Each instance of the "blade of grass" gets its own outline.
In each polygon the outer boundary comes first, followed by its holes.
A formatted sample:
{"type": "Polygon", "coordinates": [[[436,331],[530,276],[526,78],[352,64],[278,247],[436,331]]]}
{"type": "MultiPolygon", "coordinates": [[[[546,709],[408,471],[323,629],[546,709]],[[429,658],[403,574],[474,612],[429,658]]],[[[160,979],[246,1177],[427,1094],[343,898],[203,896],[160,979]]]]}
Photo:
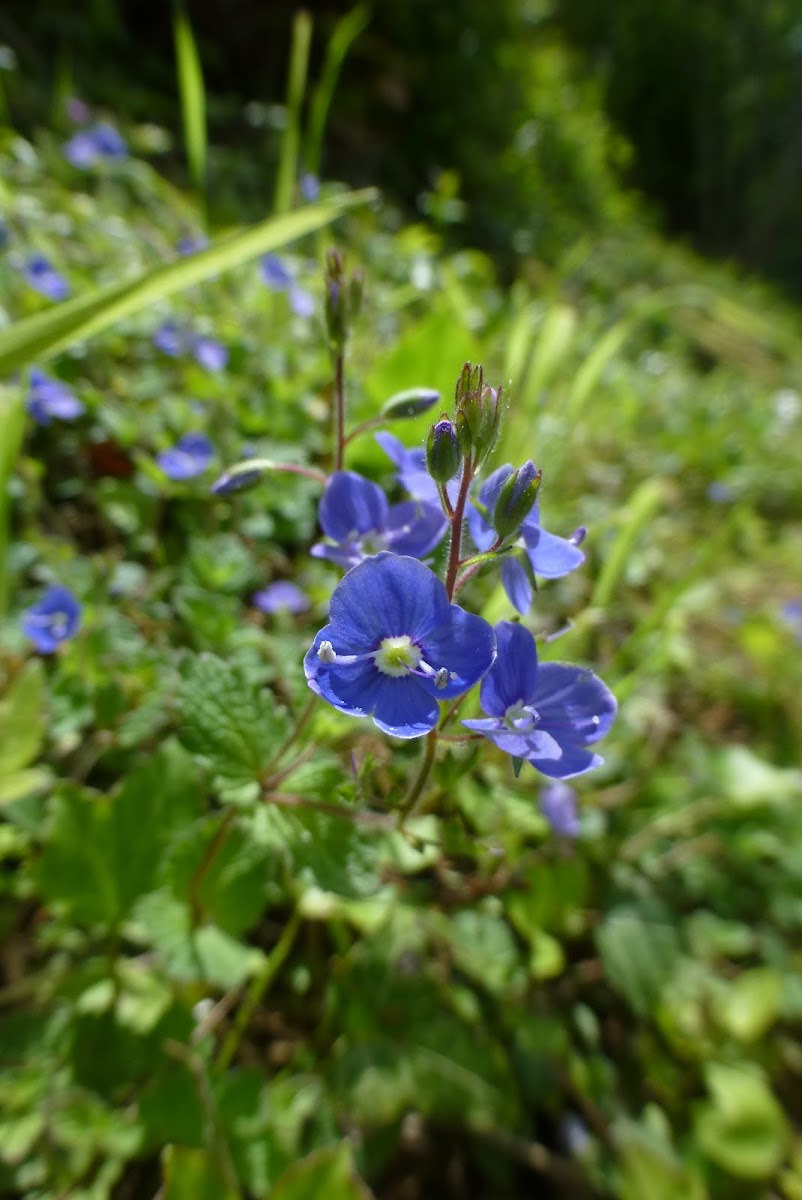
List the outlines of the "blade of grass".
{"type": "Polygon", "coordinates": [[[127,282],[107,286],[67,301],[27,318],[0,332],[0,378],[30,363],[54,355],[75,343],[104,330],[116,322],[158,301],[330,224],[344,211],[372,202],[377,196],[375,189],[363,189],[328,200],[279,217],[274,217],[221,240],[199,253],[156,268],[127,282]]]}
{"type": "Polygon", "coordinates": [[[664,501],[665,488],[661,480],[647,479],[638,487],[621,513],[621,523],[618,535],[596,582],[589,604],[590,609],[605,608],[612,602],[614,592],[625,571],[627,561],[643,528],[647,525],[664,501]]]}
{"type": "Polygon", "coordinates": [[[308,13],[302,10],[296,14],[294,19],[286,102],[287,120],[281,144],[274,200],[274,212],[278,214],[285,213],[291,208],[295,181],[297,177],[301,122],[301,111],[306,85],[312,29],[312,20],[308,13]]]}
{"type": "Polygon", "coordinates": [[[366,6],[359,4],[338,21],[328,42],[320,78],[312,96],[304,150],[304,160],[306,168],[312,175],[319,176],[321,167],[323,138],[337,83],[345,58],[352,44],[369,23],[370,15],[366,6]]]}
{"type": "Polygon", "coordinates": [[[191,25],[184,6],[180,1],[176,5],[174,19],[174,35],[177,73],[180,97],[185,148],[190,175],[202,203],[205,193],[207,153],[206,97],[201,63],[191,25]]]}
{"type": "Polygon", "coordinates": [[[8,565],[8,551],[10,539],[10,501],[9,482],[14,469],[22,440],[25,418],[25,410],[19,389],[2,388],[0,392],[0,428],[2,432],[0,439],[0,622],[5,617],[8,607],[10,592],[8,565]]]}

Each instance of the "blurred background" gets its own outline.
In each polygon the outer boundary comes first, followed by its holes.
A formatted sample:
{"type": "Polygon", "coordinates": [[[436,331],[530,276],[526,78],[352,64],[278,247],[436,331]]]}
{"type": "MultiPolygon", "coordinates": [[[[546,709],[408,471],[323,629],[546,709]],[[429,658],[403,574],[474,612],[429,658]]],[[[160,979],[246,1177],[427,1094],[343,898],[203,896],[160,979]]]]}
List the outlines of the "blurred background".
{"type": "MultiPolygon", "coordinates": [[[[802,1200],[802,202],[802,8],[796,0],[375,0],[365,5],[245,0],[3,1],[0,11],[0,702],[0,1196],[22,1200],[514,1200],[527,1196],[661,1200],[802,1200]],[[435,388],[447,407],[463,362],[481,362],[509,400],[495,464],[531,456],[543,470],[542,522],[560,536],[587,525],[583,569],[541,586],[528,621],[545,657],[590,665],[618,696],[619,718],[601,747],[606,763],[557,796],[527,767],[519,778],[491,747],[444,747],[419,845],[313,805],[390,810],[418,762],[420,745],[390,743],[365,724],[319,710],[306,730],[318,754],[280,777],[296,808],[254,802],[273,751],[307,701],[301,658],[324,618],[335,575],[307,553],[317,531],[318,483],[290,475],[234,497],[210,496],[212,479],[247,454],[328,469],[333,368],[322,317],[324,253],[333,242],[366,277],[365,305],[350,338],[345,372],[351,422],[370,421],[393,394],[435,388]],[[54,654],[34,652],[24,616],[54,582],[72,591],[83,622],[54,654]],[[254,600],[266,584],[293,580],[303,592],[297,612],[254,600]],[[207,241],[230,249],[185,282],[207,241]],[[219,735],[233,710],[243,736],[232,746],[219,735]],[[379,202],[348,199],[361,186],[378,187],[379,202]]],[[[392,463],[367,435],[349,443],[347,464],[393,489],[392,463]]],[[[512,614],[490,571],[471,582],[471,605],[494,621],[512,614]]],[[[421,445],[432,414],[390,426],[409,447],[421,445]]]]}

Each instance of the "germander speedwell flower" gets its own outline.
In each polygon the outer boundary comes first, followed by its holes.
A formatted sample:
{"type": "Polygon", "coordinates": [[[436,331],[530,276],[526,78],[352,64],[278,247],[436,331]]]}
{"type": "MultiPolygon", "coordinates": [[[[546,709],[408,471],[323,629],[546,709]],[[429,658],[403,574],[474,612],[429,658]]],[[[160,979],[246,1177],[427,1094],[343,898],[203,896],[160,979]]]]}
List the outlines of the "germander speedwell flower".
{"type": "Polygon", "coordinates": [[[483,681],[480,692],[480,704],[487,718],[464,720],[462,725],[481,733],[510,755],[529,762],[544,775],[560,779],[580,774],[603,763],[602,758],[587,748],[603,737],[611,727],[617,710],[616,699],[603,682],[589,670],[560,663],[538,663],[535,639],[525,627],[508,621],[496,624],[497,659],[483,681]]]}
{"type": "Polygon", "coordinates": [[[437,725],[440,701],[454,698],[472,687],[490,667],[496,654],[493,629],[486,621],[450,603],[445,587],[433,572],[414,558],[383,552],[358,564],[344,576],[332,594],[329,623],[318,633],[303,663],[310,688],[347,715],[363,717],[371,714],[376,725],[386,733],[403,738],[423,736],[437,725]]]}
{"type": "Polygon", "coordinates": [[[22,627],[24,633],[34,643],[36,650],[43,654],[52,654],[61,643],[75,636],[80,626],[81,614],[80,603],[69,589],[59,584],[54,584],[45,593],[40,600],[23,614],[22,627]]]}
{"type": "Polygon", "coordinates": [[[412,500],[390,506],[381,488],[373,482],[353,472],[339,471],[331,476],[320,502],[319,517],[322,529],[329,541],[316,544],[311,551],[313,556],[330,560],[347,569],[369,556],[383,550],[390,550],[398,554],[422,558],[436,547],[446,533],[447,521],[439,508],[412,500]]]}

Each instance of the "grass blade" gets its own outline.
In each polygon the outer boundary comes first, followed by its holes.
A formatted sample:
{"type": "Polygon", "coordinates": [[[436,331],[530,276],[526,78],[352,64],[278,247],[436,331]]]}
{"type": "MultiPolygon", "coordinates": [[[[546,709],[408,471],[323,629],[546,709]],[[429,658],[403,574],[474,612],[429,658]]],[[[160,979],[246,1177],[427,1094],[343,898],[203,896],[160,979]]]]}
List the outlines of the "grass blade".
{"type": "Polygon", "coordinates": [[[0,439],[0,622],[6,616],[9,600],[8,553],[10,534],[10,501],[9,482],[14,469],[22,440],[25,421],[25,410],[19,389],[2,388],[0,392],[0,428],[2,432],[0,439]]]}
{"type": "Polygon", "coordinates": [[[206,97],[201,63],[191,25],[183,4],[177,3],[174,19],[174,38],[185,147],[190,176],[200,196],[204,195],[205,190],[207,155],[206,97]]]}
{"type": "Polygon", "coordinates": [[[321,75],[312,97],[304,153],[305,166],[310,173],[316,176],[320,174],[323,139],[330,109],[343,62],[352,44],[369,23],[370,16],[367,7],[359,4],[338,21],[328,42],[321,75]]]}
{"type": "Polygon", "coordinates": [[[301,112],[306,85],[312,29],[311,15],[302,10],[297,13],[294,21],[286,101],[287,121],[281,145],[274,200],[274,211],[278,214],[287,212],[291,208],[295,181],[297,177],[300,140],[301,112]]]}
{"type": "Polygon", "coordinates": [[[28,364],[49,357],[158,301],[326,226],[347,210],[373,201],[377,195],[376,189],[362,189],[277,217],[273,217],[221,240],[199,253],[156,268],[127,282],[107,286],[67,301],[27,318],[0,332],[0,378],[28,364]]]}

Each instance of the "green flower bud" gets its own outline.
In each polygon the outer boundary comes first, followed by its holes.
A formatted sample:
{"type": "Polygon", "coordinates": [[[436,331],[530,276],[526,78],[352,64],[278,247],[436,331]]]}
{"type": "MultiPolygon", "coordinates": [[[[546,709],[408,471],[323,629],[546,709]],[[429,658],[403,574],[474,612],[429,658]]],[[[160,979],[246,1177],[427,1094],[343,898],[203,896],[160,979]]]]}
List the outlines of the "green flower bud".
{"type": "Polygon", "coordinates": [[[536,500],[542,475],[530,459],[521,467],[510,474],[500,490],[492,516],[493,526],[500,537],[505,538],[518,532],[522,523],[531,510],[536,500]]]}
{"type": "Polygon", "coordinates": [[[459,469],[461,461],[456,427],[445,415],[432,426],[429,432],[426,450],[428,472],[436,482],[443,484],[452,479],[459,469]]]}

